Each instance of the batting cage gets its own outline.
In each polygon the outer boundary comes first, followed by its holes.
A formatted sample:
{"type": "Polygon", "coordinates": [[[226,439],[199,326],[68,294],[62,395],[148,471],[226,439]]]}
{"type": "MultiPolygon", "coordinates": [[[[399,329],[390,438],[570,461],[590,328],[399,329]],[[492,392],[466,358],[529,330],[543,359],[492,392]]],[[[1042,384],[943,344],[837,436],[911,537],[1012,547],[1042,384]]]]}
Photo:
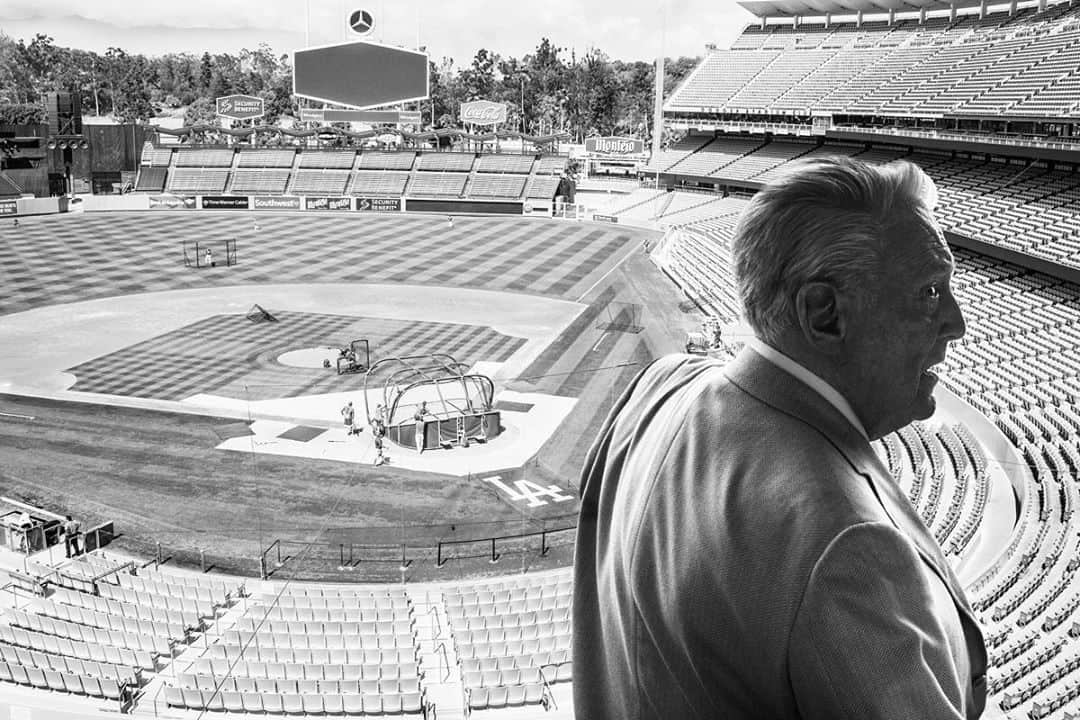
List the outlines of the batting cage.
{"type": "Polygon", "coordinates": [[[468,373],[468,367],[447,354],[432,354],[386,358],[375,363],[365,376],[365,401],[369,422],[379,419],[385,424],[387,438],[402,446],[419,450],[458,446],[466,447],[473,441],[486,442],[501,433],[499,412],[493,409],[494,384],[488,376],[468,373]],[[369,393],[368,382],[377,375],[383,378],[381,392],[369,393]],[[371,407],[372,397],[382,397],[377,407],[371,407]]]}
{"type": "Polygon", "coordinates": [[[221,266],[234,266],[237,261],[236,238],[191,240],[184,238],[183,243],[183,255],[185,267],[203,268],[221,266]]]}

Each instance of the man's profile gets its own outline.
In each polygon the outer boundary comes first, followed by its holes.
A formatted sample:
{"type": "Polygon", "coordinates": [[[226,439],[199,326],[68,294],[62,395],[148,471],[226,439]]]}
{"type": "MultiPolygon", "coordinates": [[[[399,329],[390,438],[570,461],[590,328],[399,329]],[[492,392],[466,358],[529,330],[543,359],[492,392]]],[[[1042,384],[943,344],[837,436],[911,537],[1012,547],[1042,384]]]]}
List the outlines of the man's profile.
{"type": "Polygon", "coordinates": [[[678,354],[659,359],[639,374],[612,410],[585,460],[575,562],[574,629],[575,712],[578,718],[813,718],[821,720],[891,718],[978,718],[985,704],[986,651],[980,630],[959,583],[929,532],[879,460],[869,442],[934,412],[935,366],[966,327],[950,288],[953,258],[932,214],[937,194],[932,182],[917,166],[902,161],[878,167],[844,157],[805,162],[755,195],[736,228],[732,251],[737,288],[754,337],[731,363],[678,354]]]}

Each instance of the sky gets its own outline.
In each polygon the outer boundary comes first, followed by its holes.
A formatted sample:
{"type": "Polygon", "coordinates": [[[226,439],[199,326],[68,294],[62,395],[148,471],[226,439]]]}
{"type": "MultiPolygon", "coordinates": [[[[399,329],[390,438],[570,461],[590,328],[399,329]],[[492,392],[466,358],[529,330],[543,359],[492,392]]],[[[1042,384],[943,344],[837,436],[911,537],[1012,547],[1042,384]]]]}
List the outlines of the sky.
{"type": "Polygon", "coordinates": [[[5,0],[0,5],[0,31],[13,38],[29,41],[39,32],[52,36],[57,45],[101,52],[114,45],[132,53],[159,55],[171,52],[233,52],[265,42],[278,54],[313,45],[330,44],[357,37],[348,34],[346,18],[352,10],[365,9],[375,16],[375,31],[367,38],[404,47],[425,46],[434,61],[449,56],[458,67],[469,64],[477,49],[484,48],[504,56],[521,57],[533,51],[542,37],[548,37],[557,46],[582,53],[594,46],[616,60],[648,60],[660,53],[662,37],[666,57],[701,56],[707,42],[726,48],[752,16],[731,0],[545,0],[525,3],[502,0],[192,0],[5,0]],[[662,6],[667,5],[666,22],[662,22],[662,6]]]}

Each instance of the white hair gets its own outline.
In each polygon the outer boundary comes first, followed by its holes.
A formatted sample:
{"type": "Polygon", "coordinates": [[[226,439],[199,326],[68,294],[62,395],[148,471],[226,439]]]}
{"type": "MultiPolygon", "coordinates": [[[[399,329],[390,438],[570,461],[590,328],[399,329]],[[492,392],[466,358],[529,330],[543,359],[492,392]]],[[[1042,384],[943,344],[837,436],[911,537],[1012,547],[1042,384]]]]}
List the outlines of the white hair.
{"type": "Polygon", "coordinates": [[[894,232],[905,228],[937,231],[931,215],[938,198],[933,181],[917,166],[905,160],[876,165],[846,157],[827,157],[795,163],[790,171],[758,192],[740,218],[732,244],[735,275],[746,321],[761,339],[774,345],[784,331],[799,324],[793,301],[800,287],[809,282],[821,281],[833,283],[841,292],[874,293],[884,272],[885,245],[894,232]]]}

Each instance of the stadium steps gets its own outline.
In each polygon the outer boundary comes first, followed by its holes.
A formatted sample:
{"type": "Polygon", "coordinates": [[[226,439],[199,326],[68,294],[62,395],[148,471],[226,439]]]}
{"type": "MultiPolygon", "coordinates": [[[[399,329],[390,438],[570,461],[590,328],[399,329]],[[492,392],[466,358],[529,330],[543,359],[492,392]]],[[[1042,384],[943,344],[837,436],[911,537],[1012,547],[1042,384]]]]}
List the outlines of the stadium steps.
{"type": "Polygon", "coordinates": [[[467,198],[471,197],[473,185],[478,173],[477,162],[473,166],[470,170],[462,191],[461,196],[463,198],[467,198]]]}
{"type": "Polygon", "coordinates": [[[670,192],[665,194],[661,201],[660,209],[651,216],[650,220],[656,220],[664,216],[674,199],[675,193],[670,192]]]}
{"type": "Polygon", "coordinates": [[[464,690],[454,641],[450,633],[450,622],[443,603],[437,594],[427,594],[422,602],[415,594],[413,600],[420,665],[423,672],[427,700],[435,705],[437,716],[440,720],[463,720],[465,716],[464,701],[464,690]]]}

